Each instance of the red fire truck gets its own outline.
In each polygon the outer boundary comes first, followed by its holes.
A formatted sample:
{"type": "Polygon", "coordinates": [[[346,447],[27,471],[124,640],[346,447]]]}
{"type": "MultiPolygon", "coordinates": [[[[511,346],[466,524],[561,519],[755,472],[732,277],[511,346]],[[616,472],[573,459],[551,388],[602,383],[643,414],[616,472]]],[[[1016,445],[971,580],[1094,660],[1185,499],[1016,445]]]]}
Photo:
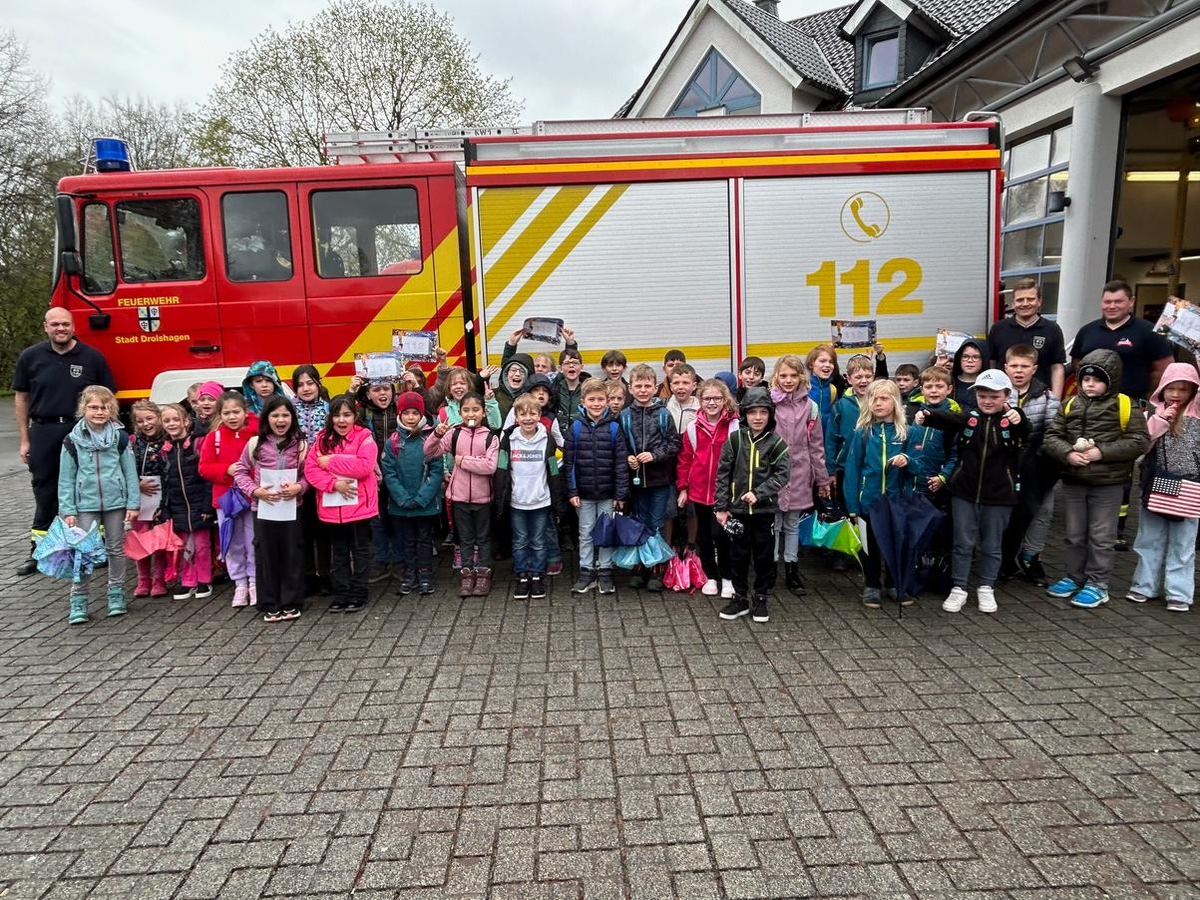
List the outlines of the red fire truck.
{"type": "Polygon", "coordinates": [[[254,359],[270,358],[282,372],[312,361],[337,391],[353,373],[355,355],[390,349],[393,330],[434,330],[453,361],[473,365],[497,361],[504,341],[529,316],[561,317],[574,327],[589,363],[616,346],[634,361],[658,362],[667,348],[679,347],[705,372],[728,368],[746,353],[772,358],[830,340],[831,320],[872,321],[892,360],[928,356],[939,327],[981,334],[996,315],[1002,134],[995,119],[935,124],[920,110],[877,110],[758,117],[545,123],[498,132],[329,135],[326,149],[335,165],[307,168],[132,171],[103,154],[97,171],[61,180],[57,205],[59,251],[52,303],[76,311],[78,335],[107,354],[125,402],[150,395],[180,397],[182,386],[211,376],[230,381],[254,359]]]}

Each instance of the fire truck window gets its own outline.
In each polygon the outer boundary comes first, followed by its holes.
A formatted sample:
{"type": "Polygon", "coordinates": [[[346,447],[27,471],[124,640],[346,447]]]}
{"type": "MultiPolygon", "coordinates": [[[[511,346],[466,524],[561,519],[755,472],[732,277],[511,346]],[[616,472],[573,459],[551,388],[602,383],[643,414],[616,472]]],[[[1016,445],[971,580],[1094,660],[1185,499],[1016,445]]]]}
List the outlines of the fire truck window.
{"type": "Polygon", "coordinates": [[[199,203],[191,197],[165,200],[140,200],[117,203],[117,220],[122,280],[131,283],[138,283],[201,280],[205,273],[199,203]]]}
{"type": "Polygon", "coordinates": [[[222,222],[225,244],[226,270],[229,279],[234,282],[285,281],[292,277],[292,261],[286,196],[281,191],[226,193],[222,199],[222,222]]]}
{"type": "Polygon", "coordinates": [[[325,278],[388,276],[421,272],[423,259],[416,189],[402,187],[314,192],[312,199],[312,209],[316,230],[318,275],[325,278]]]}
{"type": "Polygon", "coordinates": [[[83,207],[81,246],[83,265],[82,290],[89,294],[107,294],[112,292],[116,284],[115,262],[108,205],[101,203],[88,203],[83,207]]]}

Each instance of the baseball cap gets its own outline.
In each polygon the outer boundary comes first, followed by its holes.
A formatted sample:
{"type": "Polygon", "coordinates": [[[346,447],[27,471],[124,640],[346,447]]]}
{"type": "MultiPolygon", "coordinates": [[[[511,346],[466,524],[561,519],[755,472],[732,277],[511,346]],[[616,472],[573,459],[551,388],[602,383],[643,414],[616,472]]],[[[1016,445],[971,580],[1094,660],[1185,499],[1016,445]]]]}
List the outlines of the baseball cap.
{"type": "Polygon", "coordinates": [[[1007,393],[1011,391],[1013,385],[1007,374],[998,369],[987,369],[978,375],[973,385],[977,388],[1007,393]]]}

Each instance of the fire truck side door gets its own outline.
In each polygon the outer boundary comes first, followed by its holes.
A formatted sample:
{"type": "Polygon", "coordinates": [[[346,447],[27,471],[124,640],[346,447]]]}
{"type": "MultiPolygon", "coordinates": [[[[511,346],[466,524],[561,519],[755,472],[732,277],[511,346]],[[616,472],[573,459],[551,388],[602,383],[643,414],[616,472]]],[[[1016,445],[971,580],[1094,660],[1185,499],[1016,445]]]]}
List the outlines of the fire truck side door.
{"type": "Polygon", "coordinates": [[[391,350],[393,329],[416,330],[436,327],[437,305],[435,291],[427,179],[415,178],[327,181],[299,185],[306,231],[302,250],[313,362],[331,380],[331,389],[339,390],[354,373],[353,354],[391,350]]]}
{"type": "Polygon", "coordinates": [[[223,327],[223,353],[226,366],[242,366],[262,358],[273,362],[284,378],[295,366],[311,360],[303,276],[296,271],[299,213],[295,184],[285,183],[247,184],[207,189],[213,236],[213,271],[223,327]]]}

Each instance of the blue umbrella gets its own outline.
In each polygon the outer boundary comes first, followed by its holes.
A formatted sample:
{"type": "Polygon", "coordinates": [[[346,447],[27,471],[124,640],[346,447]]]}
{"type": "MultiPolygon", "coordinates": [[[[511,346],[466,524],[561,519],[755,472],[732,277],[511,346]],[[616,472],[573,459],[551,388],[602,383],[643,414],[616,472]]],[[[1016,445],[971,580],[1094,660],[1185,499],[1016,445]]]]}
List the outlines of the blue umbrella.
{"type": "Polygon", "coordinates": [[[41,573],[53,578],[70,579],[77,583],[85,576],[90,575],[98,564],[103,563],[107,558],[103,540],[100,535],[98,524],[94,522],[85,532],[82,528],[68,526],[62,517],[56,517],[33,551],[33,556],[41,573]]]}
{"type": "Polygon", "coordinates": [[[250,508],[250,502],[238,488],[232,487],[219,497],[217,505],[217,514],[220,557],[224,558],[231,542],[234,529],[234,520],[241,514],[250,508]]]}
{"type": "Polygon", "coordinates": [[[944,516],[925,496],[912,494],[903,496],[883,496],[866,511],[875,539],[875,545],[869,552],[880,552],[887,564],[898,599],[902,600],[917,590],[916,579],[917,565],[944,516]]]}

